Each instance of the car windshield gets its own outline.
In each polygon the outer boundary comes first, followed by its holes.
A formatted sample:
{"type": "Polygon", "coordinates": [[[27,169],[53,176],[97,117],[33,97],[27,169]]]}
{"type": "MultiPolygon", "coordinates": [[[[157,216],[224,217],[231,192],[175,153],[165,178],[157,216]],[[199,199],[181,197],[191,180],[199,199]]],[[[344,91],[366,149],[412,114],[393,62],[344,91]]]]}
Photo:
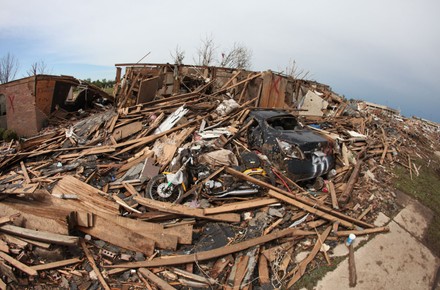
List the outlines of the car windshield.
{"type": "Polygon", "coordinates": [[[274,129],[279,130],[291,130],[300,129],[302,125],[300,125],[295,117],[287,116],[283,116],[281,117],[276,117],[268,119],[267,120],[268,125],[274,129]]]}

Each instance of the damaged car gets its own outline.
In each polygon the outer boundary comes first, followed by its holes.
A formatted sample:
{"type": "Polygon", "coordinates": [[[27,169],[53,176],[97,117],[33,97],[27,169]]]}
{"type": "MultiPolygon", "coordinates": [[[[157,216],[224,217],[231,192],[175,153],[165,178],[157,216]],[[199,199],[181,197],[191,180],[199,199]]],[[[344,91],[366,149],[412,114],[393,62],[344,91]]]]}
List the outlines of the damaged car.
{"type": "Polygon", "coordinates": [[[266,109],[255,109],[250,112],[248,122],[250,123],[247,133],[247,138],[250,149],[258,151],[267,156],[271,164],[281,170],[291,179],[295,181],[309,180],[327,174],[334,166],[335,160],[333,152],[334,143],[321,135],[303,126],[296,117],[287,112],[282,110],[266,109]]]}

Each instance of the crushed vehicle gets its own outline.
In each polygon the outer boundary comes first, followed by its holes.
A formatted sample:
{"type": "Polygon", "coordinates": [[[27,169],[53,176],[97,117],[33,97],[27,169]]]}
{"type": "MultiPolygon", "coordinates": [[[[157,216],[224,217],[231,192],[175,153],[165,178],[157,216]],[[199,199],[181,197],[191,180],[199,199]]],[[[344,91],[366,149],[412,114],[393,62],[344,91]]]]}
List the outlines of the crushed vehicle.
{"type": "Polygon", "coordinates": [[[287,177],[295,181],[309,180],[327,174],[334,166],[335,160],[333,152],[334,143],[321,135],[303,126],[294,115],[282,110],[266,109],[255,109],[250,112],[248,119],[249,127],[247,133],[247,137],[248,145],[250,149],[259,151],[267,157],[270,163],[285,173],[287,177]]]}

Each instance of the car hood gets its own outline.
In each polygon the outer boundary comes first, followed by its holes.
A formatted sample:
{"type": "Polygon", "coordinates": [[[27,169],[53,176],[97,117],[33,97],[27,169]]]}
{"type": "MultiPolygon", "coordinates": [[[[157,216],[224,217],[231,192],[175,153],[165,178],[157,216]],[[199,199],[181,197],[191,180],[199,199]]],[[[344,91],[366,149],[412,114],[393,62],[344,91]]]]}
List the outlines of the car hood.
{"type": "Polygon", "coordinates": [[[307,151],[312,150],[319,147],[324,148],[328,141],[327,139],[316,133],[312,131],[308,130],[296,130],[294,131],[289,131],[277,132],[278,138],[289,143],[295,144],[299,146],[302,150],[307,151]]]}

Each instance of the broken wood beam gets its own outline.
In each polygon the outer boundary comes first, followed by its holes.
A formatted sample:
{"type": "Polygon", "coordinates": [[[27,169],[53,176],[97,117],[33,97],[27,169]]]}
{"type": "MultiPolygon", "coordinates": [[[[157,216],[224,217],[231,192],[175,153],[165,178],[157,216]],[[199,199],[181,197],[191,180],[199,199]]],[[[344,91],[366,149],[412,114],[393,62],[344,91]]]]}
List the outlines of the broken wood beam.
{"type": "Polygon", "coordinates": [[[203,277],[178,268],[173,268],[172,271],[173,272],[178,275],[191,279],[195,281],[211,285],[213,285],[218,282],[216,280],[209,277],[203,277]]]}
{"type": "Polygon", "coordinates": [[[19,227],[11,225],[4,225],[0,227],[0,231],[22,237],[38,241],[56,244],[62,245],[73,246],[78,244],[79,237],[77,237],[57,234],[49,232],[38,231],[19,227]]]}
{"type": "Polygon", "coordinates": [[[350,244],[349,247],[349,257],[348,261],[349,269],[349,287],[355,287],[357,283],[357,277],[355,261],[354,252],[354,248],[353,244],[350,244]]]}
{"type": "Polygon", "coordinates": [[[331,197],[332,205],[333,209],[339,209],[338,201],[337,199],[335,187],[332,181],[330,181],[327,183],[328,187],[331,197]]]}
{"type": "Polygon", "coordinates": [[[240,222],[240,215],[233,213],[205,215],[203,209],[191,208],[183,205],[177,204],[171,204],[166,202],[162,202],[145,198],[139,196],[135,196],[134,200],[143,205],[160,211],[194,217],[218,221],[229,222],[235,223],[236,222],[240,222]]]}
{"type": "Polygon", "coordinates": [[[354,186],[358,178],[360,171],[361,166],[363,162],[362,160],[358,160],[351,174],[346,187],[339,199],[343,204],[346,204],[351,197],[352,192],[354,188],[354,186]]]}
{"type": "Polygon", "coordinates": [[[0,251],[0,258],[1,258],[16,268],[27,274],[31,276],[36,276],[38,275],[37,271],[28,266],[24,264],[12,257],[0,251]]]}
{"type": "Polygon", "coordinates": [[[279,203],[279,200],[274,198],[259,198],[261,199],[256,199],[239,202],[234,203],[230,203],[219,206],[218,207],[206,208],[203,210],[205,215],[224,213],[229,212],[233,212],[255,208],[269,205],[279,203]]]}
{"type": "Polygon", "coordinates": [[[251,239],[235,244],[211,250],[185,255],[170,256],[158,258],[148,261],[134,262],[116,265],[105,266],[109,268],[128,268],[151,267],[157,267],[174,265],[178,265],[202,261],[208,260],[228,255],[234,253],[262,244],[269,242],[276,239],[290,235],[300,236],[305,235],[309,235],[310,233],[305,231],[289,228],[266,235],[251,239]]]}
{"type": "Polygon", "coordinates": [[[96,265],[95,261],[93,257],[84,240],[82,238],[81,241],[81,246],[90,264],[98,278],[102,286],[105,290],[110,290],[110,288],[107,284],[101,272],[96,265]]]}
{"type": "Polygon", "coordinates": [[[137,271],[140,273],[146,278],[155,284],[161,289],[166,290],[174,290],[177,288],[175,288],[170,285],[165,281],[147,269],[145,268],[141,268],[137,271]]]}
{"type": "Polygon", "coordinates": [[[97,215],[95,217],[94,226],[89,228],[77,226],[78,229],[83,232],[97,238],[122,248],[130,250],[135,251],[141,252],[149,256],[154,253],[155,242],[150,238],[141,234],[136,231],[132,230],[120,225],[113,221],[97,215]]]}
{"type": "Polygon", "coordinates": [[[321,248],[321,247],[327,238],[330,232],[332,227],[330,226],[326,228],[322,234],[318,234],[318,237],[314,247],[307,257],[303,260],[289,273],[286,275],[289,276],[294,275],[290,282],[288,284],[286,289],[290,289],[303,275],[308,265],[314,258],[321,248]]]}
{"type": "Polygon", "coordinates": [[[354,234],[357,236],[369,234],[378,233],[388,232],[389,231],[389,227],[385,226],[383,227],[371,228],[363,230],[353,230],[343,231],[339,231],[335,234],[338,236],[347,236],[353,233],[354,234]]]}
{"type": "Polygon", "coordinates": [[[346,225],[350,224],[354,224],[360,226],[364,228],[373,228],[374,226],[365,222],[356,219],[346,215],[320,204],[313,200],[308,199],[296,196],[295,195],[262,181],[252,177],[253,176],[246,175],[241,172],[236,170],[229,167],[224,168],[228,173],[232,175],[253,183],[260,186],[267,188],[275,192],[279,193],[283,196],[289,198],[289,200],[297,201],[299,205],[307,205],[309,210],[313,210],[317,209],[323,213],[325,213],[336,218],[336,220],[342,220],[346,221],[346,225]]]}
{"type": "Polygon", "coordinates": [[[78,258],[71,258],[73,259],[68,259],[60,261],[53,262],[39,265],[29,267],[35,270],[40,271],[58,268],[73,264],[79,263],[83,261],[82,259],[78,258]]]}
{"type": "Polygon", "coordinates": [[[345,220],[328,213],[326,213],[316,208],[309,206],[294,199],[286,196],[280,193],[273,190],[268,190],[268,194],[273,197],[295,206],[308,212],[327,220],[331,222],[334,222],[339,221],[341,225],[343,225],[348,228],[355,228],[355,224],[350,221],[345,220]]]}

